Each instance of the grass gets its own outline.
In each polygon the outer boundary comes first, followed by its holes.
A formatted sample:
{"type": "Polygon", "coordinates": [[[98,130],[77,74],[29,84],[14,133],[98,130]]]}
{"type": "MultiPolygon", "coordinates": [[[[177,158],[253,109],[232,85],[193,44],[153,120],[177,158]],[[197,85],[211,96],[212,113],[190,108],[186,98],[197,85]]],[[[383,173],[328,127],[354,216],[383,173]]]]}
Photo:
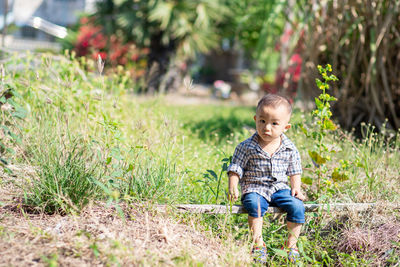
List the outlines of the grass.
{"type": "MultiPolygon", "coordinates": [[[[142,98],[132,94],[129,85],[117,86],[115,80],[84,71],[91,68],[91,62],[81,66],[75,59],[60,57],[56,60],[29,55],[24,59],[14,59],[6,64],[7,74],[23,97],[22,104],[29,112],[22,125],[22,142],[13,158],[14,162],[34,166],[36,174],[29,184],[20,184],[24,190],[27,203],[48,213],[77,213],[85,211],[90,202],[102,201],[122,205],[136,203],[227,203],[226,195],[227,179],[220,175],[224,160],[232,155],[237,144],[250,136],[254,123],[253,118],[254,108],[223,103],[219,105],[200,105],[168,104],[164,97],[142,98]],[[11,71],[15,65],[24,66],[23,75],[18,71],[11,71]],[[217,179],[212,179],[212,173],[216,173],[217,179]]],[[[329,202],[380,202],[384,207],[382,213],[348,214],[346,218],[339,214],[308,214],[299,244],[304,255],[303,263],[310,265],[356,265],[365,266],[379,262],[394,262],[399,259],[399,240],[394,240],[393,250],[382,260],[378,250],[338,249],[338,240],[345,240],[345,229],[354,229],[361,224],[367,229],[376,229],[389,220],[399,224],[400,218],[384,204],[400,202],[399,157],[400,139],[394,132],[390,140],[365,125],[365,136],[359,140],[350,133],[332,132],[325,138],[338,148],[328,166],[331,170],[341,165],[340,160],[348,160],[348,180],[335,182],[327,178],[322,190],[323,200],[329,202]]],[[[247,262],[248,258],[235,261],[244,247],[248,247],[249,233],[245,216],[216,215],[173,215],[180,223],[197,225],[201,231],[210,232],[210,237],[220,241],[225,252],[227,248],[237,251],[218,256],[213,265],[225,265],[247,262]]],[[[81,249],[85,253],[91,252],[94,259],[106,259],[102,263],[113,264],[117,262],[149,265],[153,263],[162,264],[162,256],[143,255],[135,259],[129,258],[123,251],[136,245],[126,244],[107,252],[111,242],[88,238],[81,249]]],[[[311,128],[315,126],[308,115],[296,109],[292,119],[292,128],[288,134],[300,151],[303,160],[304,176],[315,179],[311,162],[307,152],[313,145],[301,131],[300,126],[311,128]]],[[[263,229],[269,251],[271,266],[280,266],[287,263],[279,250],[287,234],[282,218],[274,219],[270,216],[263,229]]],[[[175,265],[192,265],[208,263],[204,259],[196,260],[188,250],[181,250],[169,258],[175,265]]],[[[63,262],[66,256],[59,252],[42,255],[44,262],[63,262]]],[[[303,185],[310,200],[314,200],[315,185],[303,185]]],[[[78,244],[74,253],[82,256],[78,244]]]]}
{"type": "Polygon", "coordinates": [[[98,170],[100,165],[88,148],[79,144],[79,139],[75,139],[70,143],[64,143],[60,144],[51,140],[42,143],[42,147],[31,148],[30,152],[32,156],[31,161],[35,166],[40,166],[37,172],[37,179],[32,180],[30,185],[25,190],[25,198],[26,204],[47,213],[54,213],[79,212],[84,206],[88,204],[89,200],[94,198],[99,194],[99,189],[95,182],[99,174],[98,170]]]}

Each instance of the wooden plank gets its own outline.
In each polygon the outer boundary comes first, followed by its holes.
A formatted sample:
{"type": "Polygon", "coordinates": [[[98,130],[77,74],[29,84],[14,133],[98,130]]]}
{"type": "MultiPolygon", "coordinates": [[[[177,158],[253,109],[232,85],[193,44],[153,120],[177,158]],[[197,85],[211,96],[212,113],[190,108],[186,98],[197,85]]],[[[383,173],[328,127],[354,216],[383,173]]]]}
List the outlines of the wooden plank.
{"type": "MultiPolygon", "coordinates": [[[[156,205],[156,210],[161,212],[165,212],[169,209],[173,210],[177,210],[179,212],[200,213],[209,214],[220,214],[229,213],[231,207],[223,205],[194,204],[180,204],[176,205],[156,205]]],[[[313,212],[320,211],[324,212],[335,211],[364,211],[375,206],[375,203],[334,203],[330,204],[304,204],[306,212],[313,212]]],[[[248,212],[240,205],[232,205],[232,214],[245,214],[248,212]]],[[[285,212],[276,207],[269,207],[267,213],[283,213],[285,212]]]]}

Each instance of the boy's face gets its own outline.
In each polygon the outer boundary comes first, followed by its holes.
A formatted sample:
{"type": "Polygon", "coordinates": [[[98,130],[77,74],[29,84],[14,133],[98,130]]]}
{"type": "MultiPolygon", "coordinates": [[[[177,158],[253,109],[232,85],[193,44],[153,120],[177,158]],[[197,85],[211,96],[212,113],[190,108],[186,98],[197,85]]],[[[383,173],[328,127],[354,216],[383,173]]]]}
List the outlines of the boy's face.
{"type": "Polygon", "coordinates": [[[280,105],[276,107],[268,106],[262,106],[258,109],[254,118],[256,125],[256,129],[258,134],[261,138],[262,144],[267,144],[276,139],[276,138],[280,138],[281,134],[290,128],[291,126],[289,123],[290,118],[290,114],[287,108],[283,105],[280,105]]]}

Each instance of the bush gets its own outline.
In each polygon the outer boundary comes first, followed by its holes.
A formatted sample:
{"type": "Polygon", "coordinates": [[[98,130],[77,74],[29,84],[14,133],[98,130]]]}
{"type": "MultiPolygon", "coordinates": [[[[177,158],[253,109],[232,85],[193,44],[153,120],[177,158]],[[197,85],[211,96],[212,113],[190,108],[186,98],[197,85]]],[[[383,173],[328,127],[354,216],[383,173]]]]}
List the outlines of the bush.
{"type": "Polygon", "coordinates": [[[43,142],[43,146],[32,151],[34,159],[37,161],[37,179],[33,180],[31,186],[25,189],[25,200],[27,204],[47,213],[69,213],[73,211],[80,211],[98,192],[98,187],[95,182],[96,171],[100,168],[99,164],[94,158],[92,153],[84,146],[79,145],[79,139],[75,139],[70,145],[60,145],[55,142],[47,144],[43,142]]]}

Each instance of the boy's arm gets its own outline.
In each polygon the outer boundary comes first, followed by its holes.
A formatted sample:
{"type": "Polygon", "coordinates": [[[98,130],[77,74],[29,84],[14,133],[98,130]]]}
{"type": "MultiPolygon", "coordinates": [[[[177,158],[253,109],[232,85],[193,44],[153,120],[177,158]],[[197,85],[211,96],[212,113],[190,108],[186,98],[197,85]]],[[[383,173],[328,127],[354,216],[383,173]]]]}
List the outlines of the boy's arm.
{"type": "Polygon", "coordinates": [[[231,163],[228,168],[229,186],[229,193],[228,197],[230,201],[235,201],[238,199],[239,195],[238,184],[239,180],[243,175],[244,169],[242,169],[246,166],[248,158],[247,157],[247,148],[245,142],[242,142],[237,146],[233,155],[231,163]]]}
{"type": "Polygon", "coordinates": [[[234,201],[235,201],[238,199],[239,193],[238,187],[239,175],[233,172],[229,172],[228,174],[229,178],[229,200],[234,201]]]}
{"type": "Polygon", "coordinates": [[[303,201],[305,200],[305,196],[302,194],[301,189],[301,175],[299,174],[294,175],[290,176],[290,180],[292,196],[293,196],[303,201]]]}

